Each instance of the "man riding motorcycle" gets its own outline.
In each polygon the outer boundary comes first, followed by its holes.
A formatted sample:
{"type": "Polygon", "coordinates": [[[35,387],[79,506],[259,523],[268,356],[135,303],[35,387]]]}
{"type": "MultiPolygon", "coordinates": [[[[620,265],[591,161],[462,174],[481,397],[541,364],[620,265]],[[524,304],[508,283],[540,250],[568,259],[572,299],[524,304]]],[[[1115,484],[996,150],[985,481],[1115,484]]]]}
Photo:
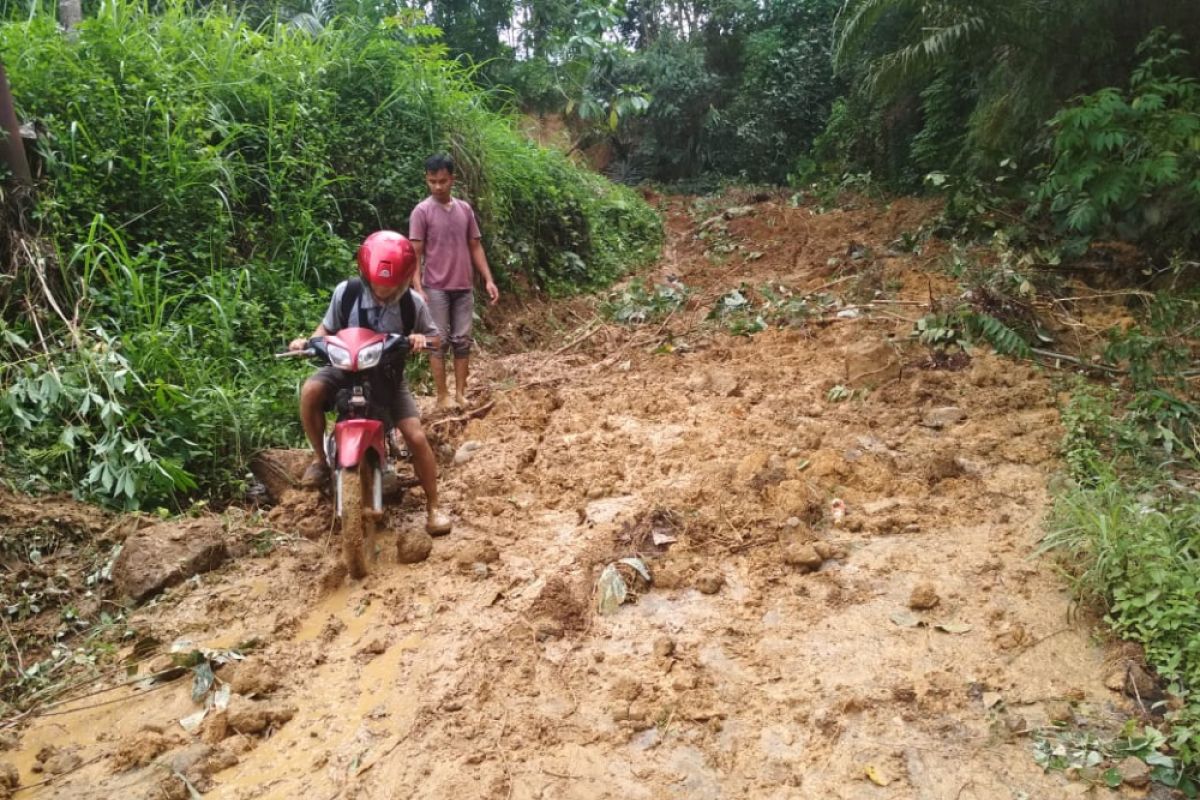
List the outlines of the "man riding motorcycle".
{"type": "MultiPolygon", "coordinates": [[[[360,278],[341,282],[335,289],[327,313],[310,338],[327,336],[349,327],[364,327],[382,333],[395,333],[407,336],[413,350],[424,350],[428,340],[438,336],[438,330],[424,301],[408,288],[418,265],[414,247],[403,235],[392,231],[378,231],[367,237],[358,250],[357,261],[360,278]]],[[[407,386],[401,366],[389,374],[378,395],[389,399],[385,405],[391,417],[389,422],[399,430],[411,454],[415,472],[425,493],[427,509],[426,531],[433,537],[451,532],[451,520],[438,504],[436,460],[420,423],[419,410],[407,386]]],[[[302,426],[314,452],[314,459],[304,473],[302,484],[313,489],[330,480],[330,468],[324,452],[325,414],[332,409],[338,390],[347,384],[347,373],[327,365],[307,379],[301,390],[300,411],[302,426]]],[[[300,337],[289,344],[289,350],[304,350],[309,340],[300,337]]]]}

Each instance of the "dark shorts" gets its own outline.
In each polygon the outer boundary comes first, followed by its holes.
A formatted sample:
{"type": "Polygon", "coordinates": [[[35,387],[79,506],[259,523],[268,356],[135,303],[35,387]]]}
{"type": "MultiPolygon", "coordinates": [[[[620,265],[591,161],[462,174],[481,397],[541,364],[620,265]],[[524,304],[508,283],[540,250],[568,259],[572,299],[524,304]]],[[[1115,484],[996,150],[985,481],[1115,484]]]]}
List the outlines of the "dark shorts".
{"type": "MultiPolygon", "coordinates": [[[[382,405],[391,418],[389,422],[393,425],[404,419],[420,417],[419,409],[401,373],[398,377],[392,376],[377,377],[371,382],[372,402],[382,405]]],[[[352,382],[352,374],[331,366],[324,366],[309,378],[322,383],[329,389],[325,408],[327,412],[333,410],[337,394],[341,389],[350,387],[352,382]]]]}

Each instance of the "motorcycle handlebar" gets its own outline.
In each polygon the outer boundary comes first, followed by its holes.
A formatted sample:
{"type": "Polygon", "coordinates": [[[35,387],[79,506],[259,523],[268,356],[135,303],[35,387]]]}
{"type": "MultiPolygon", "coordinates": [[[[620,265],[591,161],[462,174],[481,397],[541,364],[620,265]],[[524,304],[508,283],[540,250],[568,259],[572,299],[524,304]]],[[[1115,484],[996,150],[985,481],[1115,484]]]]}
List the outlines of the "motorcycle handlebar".
{"type": "MultiPolygon", "coordinates": [[[[311,346],[300,350],[289,350],[284,352],[273,354],[276,359],[298,358],[303,357],[310,357],[316,355],[316,351],[311,346]]],[[[440,337],[428,337],[426,346],[423,350],[430,351],[435,351],[440,349],[440,337]]]]}

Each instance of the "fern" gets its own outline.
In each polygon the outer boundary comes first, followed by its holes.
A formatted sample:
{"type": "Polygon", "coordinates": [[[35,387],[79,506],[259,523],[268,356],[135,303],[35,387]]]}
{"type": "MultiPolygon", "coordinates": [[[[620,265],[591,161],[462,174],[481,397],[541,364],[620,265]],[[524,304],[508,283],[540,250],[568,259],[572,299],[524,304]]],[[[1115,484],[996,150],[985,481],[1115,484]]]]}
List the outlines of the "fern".
{"type": "Polygon", "coordinates": [[[973,339],[985,340],[999,354],[1027,358],[1033,354],[1030,345],[1014,330],[991,315],[976,311],[964,311],[961,316],[965,329],[973,339]]]}

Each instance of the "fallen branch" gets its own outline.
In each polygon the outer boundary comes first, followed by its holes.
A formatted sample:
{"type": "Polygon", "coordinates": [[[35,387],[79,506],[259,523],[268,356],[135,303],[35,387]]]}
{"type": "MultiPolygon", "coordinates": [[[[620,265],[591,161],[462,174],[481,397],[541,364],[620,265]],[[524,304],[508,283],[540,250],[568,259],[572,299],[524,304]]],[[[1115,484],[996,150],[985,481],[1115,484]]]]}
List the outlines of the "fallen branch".
{"type": "Polygon", "coordinates": [[[20,673],[23,674],[25,670],[21,651],[8,623],[6,618],[0,615],[0,621],[3,621],[4,627],[9,639],[12,644],[18,667],[20,673]]]}
{"type": "MultiPolygon", "coordinates": [[[[1112,374],[1122,375],[1127,374],[1128,370],[1123,369],[1109,365],[1087,362],[1077,357],[1037,348],[1031,348],[1031,352],[1039,356],[1059,361],[1064,361],[1085,369],[1089,369],[1112,374]]],[[[1046,366],[1054,366],[1043,362],[1039,362],[1046,366]]]]}
{"type": "Polygon", "coordinates": [[[371,769],[378,763],[393,752],[405,741],[406,741],[411,733],[411,729],[398,737],[399,738],[386,749],[380,753],[373,759],[359,768],[355,773],[355,777],[359,777],[371,769]]]}
{"type": "Polygon", "coordinates": [[[11,790],[12,794],[48,784],[93,764],[105,757],[103,754],[96,756],[89,760],[80,764],[73,768],[52,776],[39,782],[17,787],[11,790]]]}
{"type": "Polygon", "coordinates": [[[448,425],[459,422],[465,422],[471,419],[479,418],[485,416],[491,411],[495,404],[495,400],[493,400],[475,409],[473,409],[463,414],[435,421],[429,425],[431,429],[444,425],[448,425]]]}
{"type": "MultiPolygon", "coordinates": [[[[122,697],[97,703],[64,710],[38,713],[31,715],[37,718],[64,715],[92,709],[117,703],[138,699],[150,693],[158,691],[162,689],[174,686],[173,682],[168,682],[149,688],[138,694],[127,697],[122,697]]],[[[76,699],[63,702],[72,702],[82,698],[74,698],[76,699]]]]}
{"type": "Polygon", "coordinates": [[[602,328],[604,322],[600,319],[596,318],[585,332],[553,352],[551,356],[557,356],[578,345],[592,336],[602,328]]]}

